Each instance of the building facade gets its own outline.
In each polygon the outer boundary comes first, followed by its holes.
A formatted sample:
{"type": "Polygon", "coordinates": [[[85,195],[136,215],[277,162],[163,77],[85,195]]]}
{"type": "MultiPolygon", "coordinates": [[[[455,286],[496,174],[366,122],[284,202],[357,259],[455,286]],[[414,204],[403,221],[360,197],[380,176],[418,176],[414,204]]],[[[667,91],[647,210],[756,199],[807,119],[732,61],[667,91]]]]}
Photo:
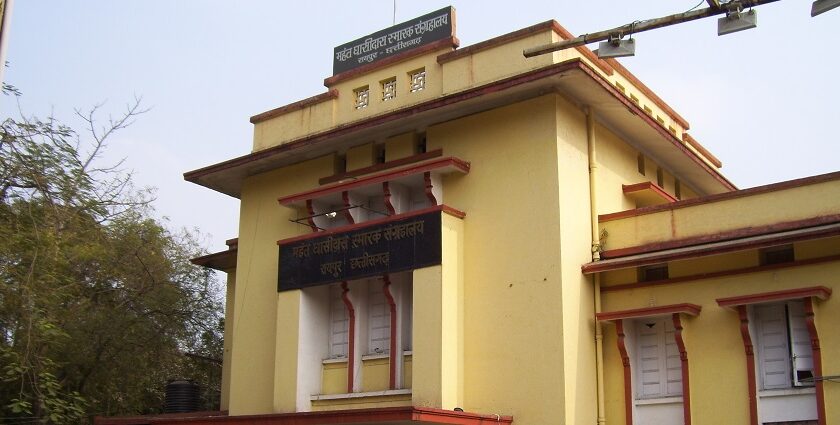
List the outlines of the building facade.
{"type": "Polygon", "coordinates": [[[689,123],[615,60],[602,60],[584,47],[525,59],[523,49],[572,37],[558,22],[549,21],[460,49],[454,33],[454,10],[447,8],[341,46],[334,51],[336,74],[325,79],[326,92],[255,116],[253,150],[249,154],[184,174],[187,180],[241,200],[239,236],[223,251],[193,260],[228,273],[222,415],[178,420],[192,423],[361,424],[422,423],[609,424],[830,423],[840,421],[840,386],[829,379],[840,374],[840,304],[832,297],[840,271],[840,173],[738,191],[719,171],[721,163],[688,134],[689,123]]]}

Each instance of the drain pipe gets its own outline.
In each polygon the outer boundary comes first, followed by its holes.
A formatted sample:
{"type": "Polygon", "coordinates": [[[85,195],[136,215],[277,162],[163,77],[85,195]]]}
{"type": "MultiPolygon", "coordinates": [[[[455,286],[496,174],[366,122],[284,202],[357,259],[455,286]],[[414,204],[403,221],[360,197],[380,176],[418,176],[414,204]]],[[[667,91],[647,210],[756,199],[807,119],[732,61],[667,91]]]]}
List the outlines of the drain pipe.
{"type": "MultiPolygon", "coordinates": [[[[598,167],[596,159],[594,117],[590,106],[585,108],[586,122],[587,148],[589,167],[589,184],[591,227],[591,247],[592,261],[599,261],[601,248],[600,241],[597,203],[596,176],[598,167]]],[[[597,425],[605,425],[604,384],[603,359],[603,333],[601,324],[595,318],[596,379],[597,395],[597,425]]],[[[601,288],[600,275],[596,273],[593,275],[594,297],[594,310],[596,314],[601,312],[601,288]]]]}

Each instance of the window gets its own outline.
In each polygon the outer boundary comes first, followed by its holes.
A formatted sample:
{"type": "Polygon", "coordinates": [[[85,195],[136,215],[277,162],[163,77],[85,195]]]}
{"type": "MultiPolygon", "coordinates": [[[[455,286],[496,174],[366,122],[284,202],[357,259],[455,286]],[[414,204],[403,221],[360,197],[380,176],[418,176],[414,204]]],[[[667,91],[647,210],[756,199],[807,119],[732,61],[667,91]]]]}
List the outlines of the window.
{"type": "Polygon", "coordinates": [[[358,88],[354,90],[355,98],[355,109],[359,110],[365,108],[369,105],[369,86],[363,86],[365,87],[358,88]]]}
{"type": "Polygon", "coordinates": [[[677,199],[682,199],[681,192],[681,182],[679,179],[675,179],[674,186],[674,194],[677,199]]]}
{"type": "Polygon", "coordinates": [[[644,176],[646,172],[645,167],[645,158],[643,154],[639,153],[637,157],[637,164],[638,172],[643,176],[644,176]]]}
{"type": "Polygon", "coordinates": [[[636,376],[636,399],[643,399],[682,396],[682,367],[678,348],[674,337],[675,329],[670,317],[655,317],[636,321],[635,349],[637,369],[636,376]]]}
{"type": "Polygon", "coordinates": [[[382,91],[382,100],[387,101],[395,98],[397,94],[396,87],[397,87],[396,82],[396,77],[391,78],[386,80],[381,81],[382,91]]]}
{"type": "Polygon", "coordinates": [[[409,73],[410,79],[410,92],[417,92],[425,89],[426,82],[426,78],[425,67],[420,69],[416,70],[409,73]]]}
{"type": "Polygon", "coordinates": [[[657,180],[657,184],[659,187],[664,188],[664,172],[662,168],[661,167],[657,167],[657,171],[656,176],[657,180]]]}
{"type": "Polygon", "coordinates": [[[760,388],[765,389],[780,389],[814,385],[808,380],[813,378],[813,362],[810,339],[805,320],[804,305],[801,300],[782,303],[755,305],[753,309],[760,375],[760,388]]]}

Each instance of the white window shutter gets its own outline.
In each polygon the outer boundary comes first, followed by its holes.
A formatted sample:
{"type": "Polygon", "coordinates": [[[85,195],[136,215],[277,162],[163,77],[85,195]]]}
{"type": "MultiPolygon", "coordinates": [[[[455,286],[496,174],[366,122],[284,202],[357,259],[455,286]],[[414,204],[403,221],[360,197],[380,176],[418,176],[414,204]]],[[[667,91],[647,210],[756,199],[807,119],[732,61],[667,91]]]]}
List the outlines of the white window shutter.
{"type": "Polygon", "coordinates": [[[754,307],[757,337],[762,384],[762,389],[790,388],[790,357],[788,339],[788,330],[784,304],[770,304],[768,305],[759,305],[754,307]]]}
{"type": "Polygon", "coordinates": [[[370,286],[368,302],[368,308],[369,312],[368,319],[369,343],[368,352],[372,354],[375,353],[388,353],[390,348],[390,309],[386,301],[382,288],[382,284],[378,281],[374,281],[370,286]]]}
{"type": "Polygon", "coordinates": [[[801,379],[813,377],[813,361],[810,338],[805,319],[804,304],[801,302],[790,302],[788,305],[788,325],[790,330],[791,344],[790,343],[794,385],[810,385],[814,382],[800,382],[801,379]]]}
{"type": "Polygon", "coordinates": [[[347,357],[349,329],[349,320],[345,306],[341,296],[343,290],[336,285],[330,288],[330,318],[329,351],[330,358],[336,358],[347,357]]]}
{"type": "Polygon", "coordinates": [[[678,347],[675,338],[675,330],[672,319],[667,317],[664,321],[664,338],[666,358],[665,357],[666,377],[666,396],[676,396],[682,394],[682,366],[678,347]]]}
{"type": "Polygon", "coordinates": [[[677,344],[674,336],[675,332],[674,326],[670,317],[660,317],[656,318],[642,319],[635,322],[636,327],[634,349],[637,367],[633,371],[637,378],[637,398],[644,399],[678,396],[682,394],[682,367],[677,344]]]}
{"type": "Polygon", "coordinates": [[[638,321],[636,324],[637,333],[636,338],[637,355],[639,368],[638,367],[639,385],[637,390],[640,398],[653,398],[663,396],[662,380],[664,371],[662,366],[664,353],[662,347],[660,346],[662,327],[658,320],[652,319],[638,321]]]}

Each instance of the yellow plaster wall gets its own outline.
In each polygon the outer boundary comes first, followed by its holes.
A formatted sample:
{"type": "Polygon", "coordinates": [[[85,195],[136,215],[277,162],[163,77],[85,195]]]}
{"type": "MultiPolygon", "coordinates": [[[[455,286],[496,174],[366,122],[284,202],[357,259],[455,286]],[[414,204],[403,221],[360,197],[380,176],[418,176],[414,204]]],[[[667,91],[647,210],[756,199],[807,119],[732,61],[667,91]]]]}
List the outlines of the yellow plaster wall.
{"type": "Polygon", "coordinates": [[[253,151],[257,151],[282,144],[327,130],[335,126],[349,123],[374,116],[438,97],[442,92],[441,66],[436,62],[436,57],[451,50],[451,48],[443,48],[425,55],[413,58],[336,83],[327,88],[338,90],[338,97],[303,108],[294,110],[273,118],[255,124],[253,151]],[[409,91],[409,73],[424,67],[426,71],[426,85],[424,90],[413,93],[409,91]],[[396,77],[398,94],[394,99],[383,101],[381,82],[392,77],[396,77]],[[367,85],[370,90],[369,106],[360,110],[355,109],[355,97],[354,90],[367,85]]]}
{"type": "Polygon", "coordinates": [[[413,366],[413,361],[412,363],[413,355],[404,355],[403,372],[403,379],[402,388],[412,388],[413,366]]]}
{"type": "Polygon", "coordinates": [[[439,97],[442,93],[442,76],[441,67],[436,60],[436,56],[452,50],[449,47],[418,57],[412,58],[338,83],[330,87],[339,91],[338,106],[336,112],[337,124],[343,124],[363,119],[439,97]],[[409,92],[410,80],[409,73],[425,67],[426,75],[426,85],[424,90],[413,92],[409,92]],[[354,90],[367,85],[370,90],[369,106],[360,110],[355,109],[355,101],[354,90]],[[396,76],[397,94],[395,98],[387,101],[382,100],[382,89],[381,82],[396,76]]]}
{"type": "MultiPolygon", "coordinates": [[[[559,202],[561,295],[562,301],[562,311],[565,398],[566,402],[565,423],[594,423],[596,410],[595,354],[594,335],[594,292],[592,282],[580,272],[580,265],[591,261],[591,222],[586,124],[586,117],[578,108],[557,95],[556,100],[556,156],[559,184],[556,189],[559,202]]],[[[595,184],[600,193],[595,195],[600,197],[605,188],[595,184]]],[[[596,128],[595,138],[600,137],[596,128]]]]}
{"type": "Polygon", "coordinates": [[[442,265],[413,270],[413,348],[411,364],[412,370],[411,377],[412,399],[413,405],[451,409],[462,406],[464,374],[463,317],[463,245],[464,223],[459,219],[442,213],[442,265]]]}
{"type": "Polygon", "coordinates": [[[285,143],[289,141],[320,132],[338,123],[336,113],[338,105],[338,99],[331,99],[304,108],[291,111],[277,117],[254,124],[253,152],[254,152],[285,143]]]}
{"type": "Polygon", "coordinates": [[[638,172],[638,152],[628,144],[602,125],[596,123],[595,134],[596,155],[598,166],[597,172],[598,204],[598,213],[603,214],[637,208],[635,202],[623,194],[622,185],[626,185],[656,180],[655,165],[651,159],[645,158],[646,172],[645,176],[638,172]],[[646,171],[652,165],[653,173],[646,171]]]}
{"type": "Polygon", "coordinates": [[[385,141],[385,162],[390,161],[411,156],[416,153],[416,149],[417,135],[414,133],[406,133],[390,137],[385,141]]]}
{"type": "Polygon", "coordinates": [[[347,171],[350,171],[371,166],[373,165],[374,153],[374,143],[367,143],[365,144],[348,149],[346,155],[346,167],[347,171]]]}
{"type": "MultiPolygon", "coordinates": [[[[700,305],[703,311],[696,317],[684,318],[684,338],[689,359],[692,415],[693,423],[749,423],[748,394],[748,389],[743,342],[740,333],[740,322],[736,311],[719,307],[714,299],[819,285],[829,286],[836,294],[840,287],[840,282],[836,278],[840,273],[840,261],[818,265],[796,267],[667,285],[603,293],[603,311],[615,311],[689,302],[700,305]]],[[[623,423],[623,370],[616,343],[615,327],[608,324],[605,328],[605,384],[607,412],[607,423],[623,423]]],[[[840,300],[831,297],[827,301],[814,303],[821,346],[824,374],[833,374],[840,369],[840,336],[836,331],[836,317],[840,317],[840,300]]],[[[840,399],[840,390],[826,383],[826,405],[829,424],[840,419],[840,405],[832,401],[840,399]]]]}
{"type": "Polygon", "coordinates": [[[834,237],[832,238],[828,238],[796,243],[794,245],[795,259],[802,260],[823,257],[827,255],[835,255],[840,254],[840,237],[834,237]]]}
{"type": "Polygon", "coordinates": [[[328,411],[352,409],[365,409],[395,407],[408,406],[412,405],[411,394],[398,394],[396,395],[381,395],[356,398],[350,398],[331,400],[318,400],[312,401],[312,411],[328,411]]]}
{"type": "Polygon", "coordinates": [[[361,392],[382,391],[389,389],[390,367],[389,357],[385,356],[372,359],[363,359],[361,371],[362,383],[361,392]]]}
{"type": "Polygon", "coordinates": [[[687,276],[694,276],[698,274],[738,269],[750,267],[754,267],[759,265],[759,258],[757,250],[751,250],[704,257],[681,261],[676,261],[668,263],[669,271],[669,277],[673,278],[687,276]]]}
{"type": "Polygon", "coordinates": [[[782,222],[799,220],[834,214],[840,209],[840,180],[819,183],[744,197],[713,202],[637,216],[608,221],[601,224],[609,233],[606,249],[614,249],[670,240],[717,233],[729,230],[766,225],[782,222]]]}
{"type": "Polygon", "coordinates": [[[342,362],[324,362],[322,370],[321,394],[342,394],[347,392],[347,362],[346,360],[342,362]]]}
{"type": "MultiPolygon", "coordinates": [[[[464,158],[471,162],[470,175],[445,177],[443,194],[444,202],[467,213],[464,223],[464,358],[464,410],[515,415],[518,424],[558,424],[564,421],[565,410],[563,320],[559,313],[563,306],[561,295],[559,203],[557,185],[557,122],[555,96],[549,95],[427,128],[428,150],[443,148],[446,154],[464,158]]],[[[425,370],[421,365],[422,341],[414,340],[414,392],[418,393],[425,370]]],[[[415,306],[420,288],[427,287],[415,275],[415,306]]]]}
{"type": "Polygon", "coordinates": [[[469,55],[460,58],[443,64],[443,94],[449,94],[527,71],[550,65],[554,62],[552,55],[543,55],[531,58],[525,58],[522,53],[523,49],[551,42],[553,33],[549,28],[543,32],[469,55]]]}
{"type": "Polygon", "coordinates": [[[251,177],[245,180],[241,195],[239,239],[233,315],[235,337],[232,342],[230,398],[230,414],[235,415],[294,411],[296,403],[297,353],[298,332],[290,331],[298,329],[300,300],[299,291],[277,292],[277,240],[301,234],[307,231],[305,227],[289,222],[298,213],[277,204],[278,197],[316,186],[318,178],[332,174],[333,156],[326,156],[292,166],[251,177]]]}

